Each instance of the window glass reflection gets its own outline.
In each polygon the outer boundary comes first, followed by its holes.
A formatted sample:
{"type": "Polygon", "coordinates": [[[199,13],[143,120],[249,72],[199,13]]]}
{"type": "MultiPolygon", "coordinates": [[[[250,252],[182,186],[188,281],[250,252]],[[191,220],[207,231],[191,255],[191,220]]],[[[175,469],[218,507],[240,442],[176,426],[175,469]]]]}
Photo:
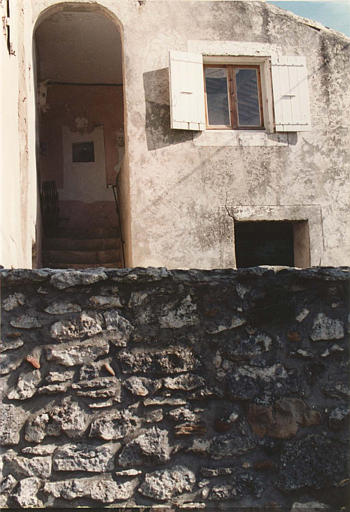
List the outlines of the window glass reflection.
{"type": "Polygon", "coordinates": [[[217,68],[205,67],[205,74],[207,98],[208,120],[210,125],[221,125],[225,126],[230,125],[230,116],[228,100],[227,75],[227,70],[224,68],[217,68]]]}
{"type": "Polygon", "coordinates": [[[235,69],[238,117],[238,122],[239,126],[261,126],[258,91],[257,70],[255,69],[243,69],[235,69]]]}

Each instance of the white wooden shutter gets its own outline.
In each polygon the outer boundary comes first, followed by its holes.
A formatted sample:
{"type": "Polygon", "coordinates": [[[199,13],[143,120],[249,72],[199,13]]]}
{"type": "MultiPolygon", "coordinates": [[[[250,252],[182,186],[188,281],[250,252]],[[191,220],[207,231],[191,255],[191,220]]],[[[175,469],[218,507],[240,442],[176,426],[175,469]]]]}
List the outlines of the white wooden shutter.
{"type": "Polygon", "coordinates": [[[203,60],[201,54],[197,54],[175,51],[170,51],[169,56],[170,104],[171,122],[171,128],[175,129],[196,130],[204,130],[206,127],[204,95],[203,60]]]}
{"type": "Polygon", "coordinates": [[[306,58],[299,56],[283,56],[272,62],[272,77],[276,131],[288,132],[289,131],[307,131],[311,129],[307,72],[306,63],[306,58]]]}

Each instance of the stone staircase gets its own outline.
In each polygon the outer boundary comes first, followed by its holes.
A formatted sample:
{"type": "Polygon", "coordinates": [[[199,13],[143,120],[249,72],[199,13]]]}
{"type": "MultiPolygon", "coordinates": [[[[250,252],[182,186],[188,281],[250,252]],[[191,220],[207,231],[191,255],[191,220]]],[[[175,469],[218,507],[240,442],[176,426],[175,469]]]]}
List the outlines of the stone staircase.
{"type": "Polygon", "coordinates": [[[63,231],[55,233],[53,237],[45,237],[43,241],[43,266],[50,268],[58,268],[65,269],[69,268],[80,269],[101,267],[114,268],[119,268],[123,267],[122,244],[120,234],[117,229],[98,228],[91,232],[82,233],[81,231],[63,231]]]}

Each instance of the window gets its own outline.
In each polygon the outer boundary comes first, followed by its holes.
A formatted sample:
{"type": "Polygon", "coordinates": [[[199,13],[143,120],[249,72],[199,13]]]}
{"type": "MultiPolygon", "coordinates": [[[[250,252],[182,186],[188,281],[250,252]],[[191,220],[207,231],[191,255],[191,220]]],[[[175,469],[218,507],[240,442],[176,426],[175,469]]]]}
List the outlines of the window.
{"type": "Polygon", "coordinates": [[[235,130],[265,130],[269,133],[278,132],[293,132],[310,130],[310,120],[307,70],[305,57],[300,56],[264,55],[206,55],[195,53],[171,51],[169,55],[171,128],[175,129],[204,131],[208,129],[235,130]]]}
{"type": "Polygon", "coordinates": [[[263,117],[261,97],[261,89],[260,66],[234,65],[204,65],[205,94],[206,98],[206,117],[208,129],[263,129],[263,117]]]}

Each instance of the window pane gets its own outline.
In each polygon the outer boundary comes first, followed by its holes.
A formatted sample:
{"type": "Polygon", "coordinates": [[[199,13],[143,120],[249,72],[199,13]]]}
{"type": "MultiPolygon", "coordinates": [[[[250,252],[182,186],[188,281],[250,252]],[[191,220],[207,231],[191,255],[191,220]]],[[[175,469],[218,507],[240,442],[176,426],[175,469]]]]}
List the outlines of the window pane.
{"type": "Polygon", "coordinates": [[[238,117],[238,122],[239,126],[261,126],[259,105],[259,101],[257,79],[257,69],[235,69],[236,80],[238,117]]]}
{"type": "Polygon", "coordinates": [[[230,125],[230,118],[228,102],[227,79],[227,70],[224,68],[214,68],[206,67],[205,70],[208,115],[209,125],[230,125]]]}

